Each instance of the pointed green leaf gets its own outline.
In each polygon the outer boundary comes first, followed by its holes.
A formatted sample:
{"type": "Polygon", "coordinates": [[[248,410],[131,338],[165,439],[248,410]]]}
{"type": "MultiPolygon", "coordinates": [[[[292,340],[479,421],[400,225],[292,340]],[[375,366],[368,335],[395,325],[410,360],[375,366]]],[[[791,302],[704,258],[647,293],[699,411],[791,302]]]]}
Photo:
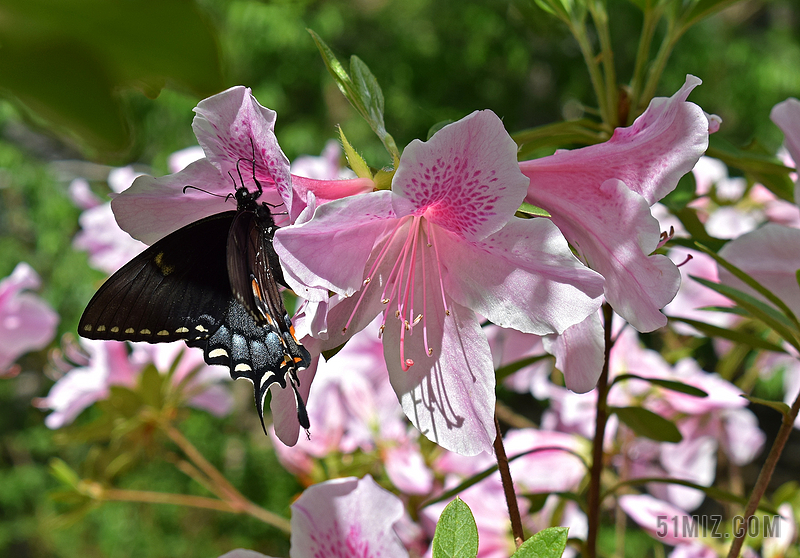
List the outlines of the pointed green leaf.
{"type": "Polygon", "coordinates": [[[663,388],[697,397],[707,397],[708,393],[700,389],[678,381],[644,377],[634,374],[621,374],[623,375],[616,376],[611,384],[612,386],[617,383],[629,379],[637,379],[645,381],[663,388]]]}
{"type": "Polygon", "coordinates": [[[526,202],[523,202],[517,211],[521,213],[536,217],[551,217],[548,211],[533,205],[526,202]]]}
{"type": "Polygon", "coordinates": [[[800,329],[800,324],[793,312],[782,300],[752,277],[716,253],[711,251],[700,243],[696,243],[699,248],[714,259],[717,263],[741,281],[765,298],[776,307],[794,324],[795,328],[800,329]]]}
{"type": "Polygon", "coordinates": [[[61,482],[66,485],[76,490],[81,480],[79,475],[64,461],[58,458],[52,458],[49,463],[51,474],[61,482]]]}
{"type": "Polygon", "coordinates": [[[467,505],[461,499],[455,498],[443,511],[437,524],[432,545],[432,558],[476,558],[478,551],[478,535],[477,526],[471,511],[467,505]]]}
{"type": "Polygon", "coordinates": [[[685,323],[693,327],[708,337],[721,338],[726,339],[755,348],[771,351],[785,353],[786,351],[780,346],[770,342],[755,335],[742,331],[723,328],[695,320],[677,317],[669,317],[670,321],[675,321],[685,323]]]}
{"type": "Polygon", "coordinates": [[[426,141],[431,139],[434,134],[446,126],[454,122],[451,118],[443,121],[438,122],[429,128],[427,135],[426,141]]]}
{"type": "Polygon", "coordinates": [[[496,380],[498,384],[507,377],[525,367],[544,359],[553,358],[551,354],[543,354],[524,358],[496,369],[496,380]]]}
{"type": "Polygon", "coordinates": [[[569,529],[566,527],[550,527],[542,530],[532,536],[523,543],[512,556],[512,558],[561,558],[566,547],[569,529]]]}
{"type": "Polygon", "coordinates": [[[759,320],[776,331],[783,339],[799,350],[800,348],[796,335],[791,329],[792,325],[784,315],[779,312],[774,308],[750,295],[732,287],[717,283],[693,276],[689,276],[694,280],[722,294],[735,302],[749,313],[753,317],[759,320]]]}
{"type": "Polygon", "coordinates": [[[344,153],[350,167],[358,177],[372,179],[372,174],[365,160],[356,151],[349,142],[346,137],[340,125],[338,130],[344,153]]]}
{"type": "Polygon", "coordinates": [[[778,401],[773,401],[751,396],[750,395],[742,394],[742,398],[743,397],[752,403],[772,408],[780,413],[785,417],[789,417],[791,410],[789,406],[785,403],[778,401]]]}
{"type": "Polygon", "coordinates": [[[720,250],[726,241],[722,239],[718,239],[709,235],[704,225],[698,217],[695,209],[690,207],[685,207],[671,212],[676,216],[687,231],[691,235],[692,239],[676,238],[670,239],[670,244],[678,245],[695,250],[697,247],[694,241],[702,241],[705,245],[710,247],[715,250],[720,250]]]}
{"type": "Polygon", "coordinates": [[[392,136],[385,129],[383,116],[384,108],[384,98],[378,82],[365,63],[356,56],[351,56],[350,73],[349,75],[335,55],[319,35],[312,30],[308,29],[318,48],[325,64],[340,90],[350,103],[367,122],[382,142],[391,156],[395,169],[399,163],[399,151],[392,136]]]}
{"type": "Polygon", "coordinates": [[[609,407],[609,412],[617,415],[620,421],[626,425],[638,435],[646,437],[656,441],[676,443],[682,441],[682,436],[674,423],[646,409],[639,407],[609,407]]]}

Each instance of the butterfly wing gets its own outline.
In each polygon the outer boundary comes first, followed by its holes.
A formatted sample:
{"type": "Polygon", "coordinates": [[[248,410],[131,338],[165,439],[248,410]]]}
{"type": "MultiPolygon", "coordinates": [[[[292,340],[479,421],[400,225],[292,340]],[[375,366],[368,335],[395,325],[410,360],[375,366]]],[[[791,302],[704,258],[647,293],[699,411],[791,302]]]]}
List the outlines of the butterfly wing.
{"type": "Polygon", "coordinates": [[[130,261],[107,280],[90,301],[79,322],[79,334],[87,338],[138,341],[154,343],[181,340],[194,341],[206,339],[218,329],[227,316],[231,299],[231,289],[226,267],[226,239],[236,212],[231,211],[211,216],[188,225],[160,240],[130,261]]]}
{"type": "Polygon", "coordinates": [[[297,390],[297,369],[309,367],[311,360],[310,354],[297,339],[277,284],[283,281],[279,260],[272,243],[275,227],[268,208],[262,205],[257,211],[242,211],[236,215],[228,236],[227,263],[231,287],[239,307],[247,313],[239,318],[243,321],[251,321],[270,331],[264,345],[259,347],[275,366],[265,371],[249,369],[245,363],[235,365],[239,377],[246,377],[253,381],[257,406],[261,414],[267,391],[271,384],[277,382],[285,388],[285,379],[288,373],[295,395],[300,423],[307,431],[309,423],[304,404],[297,390]]]}

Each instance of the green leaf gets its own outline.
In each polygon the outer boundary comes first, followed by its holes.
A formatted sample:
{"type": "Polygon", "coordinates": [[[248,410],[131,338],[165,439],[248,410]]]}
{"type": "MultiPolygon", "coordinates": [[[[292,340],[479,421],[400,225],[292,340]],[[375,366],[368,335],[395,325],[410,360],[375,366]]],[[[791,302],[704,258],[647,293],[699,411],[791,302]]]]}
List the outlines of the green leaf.
{"type": "Polygon", "coordinates": [[[203,98],[224,88],[216,35],[196,3],[183,0],[138,0],[134,3],[102,0],[4,0],[0,22],[3,54],[0,58],[0,86],[11,94],[29,110],[103,155],[119,154],[131,144],[131,136],[126,121],[127,108],[119,90],[136,86],[150,97],[156,97],[168,81],[203,98]]]}
{"type": "Polygon", "coordinates": [[[538,217],[551,217],[548,211],[533,205],[526,202],[523,202],[520,206],[517,211],[531,216],[538,217]]]}
{"type": "Polygon", "coordinates": [[[639,407],[609,407],[609,413],[613,413],[617,415],[622,422],[634,431],[637,435],[646,437],[659,442],[666,442],[677,443],[682,440],[682,436],[674,423],[646,409],[639,407]]]}
{"type": "Polygon", "coordinates": [[[432,558],[476,558],[478,551],[478,535],[477,526],[471,511],[467,505],[461,499],[457,498],[446,506],[439,519],[432,544],[432,558]]]}
{"type": "Polygon", "coordinates": [[[705,227],[698,217],[695,209],[687,207],[672,211],[687,231],[691,235],[692,239],[686,239],[677,237],[670,240],[670,244],[683,246],[694,250],[698,249],[694,241],[700,241],[707,246],[715,250],[721,249],[727,241],[725,240],[716,238],[709,235],[705,229],[705,227]]]}
{"type": "Polygon", "coordinates": [[[142,371],[139,376],[138,387],[138,392],[145,404],[155,408],[161,408],[163,400],[163,394],[164,378],[152,364],[148,364],[142,371]]]}
{"type": "Polygon", "coordinates": [[[429,128],[427,135],[426,141],[431,139],[434,134],[446,126],[454,122],[452,119],[442,121],[438,122],[429,128]]]}
{"type": "MultiPolygon", "coordinates": [[[[613,486],[600,496],[601,503],[607,496],[616,493],[621,487],[641,485],[651,483],[662,483],[680,485],[700,490],[710,497],[720,502],[730,502],[745,506],[748,504],[748,498],[736,495],[730,492],[714,487],[703,486],[689,481],[666,477],[643,477],[622,481],[613,486]]],[[[768,502],[763,499],[759,506],[760,509],[769,513],[777,514],[775,508],[768,502]]]]}
{"type": "Polygon", "coordinates": [[[58,458],[52,458],[49,464],[51,474],[61,482],[66,485],[76,490],[81,480],[79,475],[64,461],[58,458]]]}
{"type": "Polygon", "coordinates": [[[496,369],[496,380],[498,384],[504,379],[512,374],[525,367],[544,359],[553,358],[551,354],[543,354],[524,358],[496,369]]]}
{"type": "Polygon", "coordinates": [[[313,30],[308,29],[318,48],[325,64],[340,90],[350,103],[367,122],[382,142],[392,158],[395,169],[398,165],[400,154],[393,138],[385,129],[384,120],[384,98],[380,86],[366,64],[353,54],[351,58],[349,75],[333,52],[323,40],[313,30]]]}
{"type": "Polygon", "coordinates": [[[770,342],[755,335],[742,331],[723,328],[695,320],[677,317],[669,317],[669,321],[675,321],[685,323],[693,327],[708,337],[728,339],[737,343],[747,345],[754,348],[782,353],[786,352],[781,346],[770,342]]]}
{"type": "Polygon", "coordinates": [[[786,318],[791,321],[795,328],[800,329],[800,323],[788,305],[768,289],[762,285],[752,277],[716,253],[711,251],[700,243],[696,243],[699,248],[714,259],[718,264],[724,268],[735,277],[744,283],[766,299],[781,311],[786,318]]]}
{"type": "Polygon", "coordinates": [[[644,377],[634,374],[621,374],[623,375],[616,376],[611,384],[611,386],[621,381],[632,379],[637,379],[645,381],[657,386],[674,391],[679,392],[698,397],[707,397],[708,393],[698,388],[683,383],[678,381],[644,377]]]}
{"type": "Polygon", "coordinates": [[[569,529],[566,527],[550,527],[542,530],[532,536],[523,543],[512,556],[512,558],[561,558],[566,547],[569,529]]]}
{"type": "Polygon", "coordinates": [[[365,160],[356,151],[349,142],[346,137],[341,126],[337,126],[344,153],[350,167],[358,177],[372,179],[373,177],[370,169],[365,160]]]}
{"type": "Polygon", "coordinates": [[[795,334],[791,329],[792,325],[787,318],[773,307],[738,289],[693,276],[689,276],[694,280],[722,294],[738,304],[742,308],[748,312],[750,316],[759,320],[776,331],[783,339],[799,350],[800,346],[795,334]]]}
{"type": "Polygon", "coordinates": [[[683,28],[687,29],[707,17],[714,14],[740,0],[700,0],[689,5],[692,6],[682,16],[683,24],[683,28]]]}
{"type": "Polygon", "coordinates": [[[673,212],[681,210],[690,202],[696,198],[696,182],[693,173],[689,172],[680,179],[676,188],[660,201],[665,205],[673,212]]]}
{"type": "Polygon", "coordinates": [[[742,394],[742,398],[743,397],[752,403],[771,408],[779,412],[785,417],[789,417],[791,411],[790,407],[786,404],[782,402],[777,401],[773,401],[751,396],[750,395],[742,394]]]}
{"type": "Polygon", "coordinates": [[[576,120],[549,124],[515,133],[512,137],[519,147],[518,158],[524,160],[540,149],[547,147],[555,148],[574,145],[584,146],[600,143],[608,139],[608,133],[596,123],[588,119],[576,120]]]}

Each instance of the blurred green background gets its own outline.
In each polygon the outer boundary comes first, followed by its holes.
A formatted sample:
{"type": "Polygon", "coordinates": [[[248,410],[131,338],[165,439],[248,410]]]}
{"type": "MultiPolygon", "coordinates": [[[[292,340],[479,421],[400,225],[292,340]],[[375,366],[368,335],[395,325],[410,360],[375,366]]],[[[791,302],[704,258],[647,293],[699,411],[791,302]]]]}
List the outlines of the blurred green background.
{"type": "MultiPolygon", "coordinates": [[[[317,31],[343,62],[354,53],[368,65],[385,91],[387,129],[401,147],[414,138],[425,138],[431,125],[489,107],[499,115],[510,132],[580,116],[584,105],[593,106],[593,96],[580,52],[565,27],[529,1],[415,0],[296,1],[150,0],[128,3],[105,0],[0,0],[0,266],[0,278],[8,275],[19,261],[28,261],[44,279],[41,294],[62,316],[58,335],[74,333],[79,314],[104,275],[88,267],[86,255],[71,248],[79,213],[65,193],[71,179],[85,174],[99,195],[109,192],[103,178],[110,167],[131,164],[155,174],[165,174],[168,154],[196,143],[191,130],[192,109],[200,99],[236,84],[249,85],[260,103],[279,112],[275,132],[288,158],[319,153],[338,125],[373,167],[390,162],[378,139],[338,93],[306,28],[317,31]]],[[[43,426],[44,413],[31,406],[32,398],[45,396],[53,382],[45,375],[47,351],[23,356],[19,377],[0,381],[0,557],[215,557],[239,545],[273,555],[288,555],[288,539],[252,518],[166,506],[108,504],[73,520],[57,515],[66,509],[47,495],[59,485],[48,472],[48,461],[57,455],[79,470],[87,452],[43,426]]],[[[767,117],[773,104],[800,94],[800,5],[794,0],[740,2],[691,29],[677,46],[658,92],[670,96],[691,72],[705,81],[689,99],[723,118],[722,138],[740,146],[755,138],[773,152],[783,137],[767,117]]],[[[193,410],[181,429],[250,499],[287,517],[290,499],[303,488],[281,468],[253,417],[249,386],[233,388],[242,404],[223,421],[193,410]],[[242,433],[241,422],[253,427],[242,433]]],[[[630,78],[642,15],[630,2],[609,1],[618,75],[623,82],[630,78]]],[[[170,464],[154,459],[120,479],[121,487],[189,493],[203,493],[170,464]]],[[[95,412],[89,409],[77,422],[87,423],[95,412]]]]}

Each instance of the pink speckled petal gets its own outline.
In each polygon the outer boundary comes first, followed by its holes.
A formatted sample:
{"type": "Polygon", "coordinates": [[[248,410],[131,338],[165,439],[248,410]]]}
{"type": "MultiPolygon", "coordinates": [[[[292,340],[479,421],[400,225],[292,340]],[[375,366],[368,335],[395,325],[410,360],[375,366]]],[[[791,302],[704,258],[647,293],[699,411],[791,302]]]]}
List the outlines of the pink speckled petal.
{"type": "Polygon", "coordinates": [[[293,193],[291,188],[290,165],[279,145],[273,131],[276,116],[275,112],[260,105],[252,95],[250,89],[242,86],[236,86],[200,102],[195,109],[196,114],[192,126],[208,160],[219,170],[222,177],[243,184],[253,191],[252,173],[265,189],[276,188],[291,214],[293,193]],[[254,171],[251,164],[254,158],[256,167],[254,171]],[[241,172],[242,181],[238,180],[241,172]]]}
{"type": "Polygon", "coordinates": [[[377,241],[382,238],[387,227],[395,220],[390,201],[392,194],[389,190],[364,194],[330,202],[319,206],[311,220],[302,224],[278,229],[274,239],[274,245],[283,266],[288,272],[285,278],[298,295],[304,296],[308,287],[320,287],[349,296],[361,288],[365,265],[377,241]]]}
{"type": "Polygon", "coordinates": [[[564,238],[555,225],[546,219],[524,219],[512,218],[504,228],[480,242],[469,243],[446,231],[434,230],[439,253],[445,255],[446,275],[446,290],[455,300],[484,316],[497,325],[539,335],[563,332],[566,328],[582,321],[599,308],[604,278],[579,262],[572,254],[564,238]]]}
{"type": "Polygon", "coordinates": [[[403,516],[404,508],[401,500],[375,483],[370,475],[360,480],[354,477],[331,480],[309,487],[292,506],[292,518],[291,555],[298,557],[312,557],[347,558],[356,557],[407,558],[408,554],[394,531],[394,526],[403,516]]]}
{"type": "Polygon", "coordinates": [[[427,143],[415,139],[405,148],[392,184],[392,189],[399,199],[393,201],[397,216],[424,213],[429,220],[467,239],[479,240],[499,230],[513,215],[523,200],[529,181],[520,173],[516,157],[517,147],[506,131],[501,121],[492,111],[475,111],[461,120],[442,128],[427,143]]]}

